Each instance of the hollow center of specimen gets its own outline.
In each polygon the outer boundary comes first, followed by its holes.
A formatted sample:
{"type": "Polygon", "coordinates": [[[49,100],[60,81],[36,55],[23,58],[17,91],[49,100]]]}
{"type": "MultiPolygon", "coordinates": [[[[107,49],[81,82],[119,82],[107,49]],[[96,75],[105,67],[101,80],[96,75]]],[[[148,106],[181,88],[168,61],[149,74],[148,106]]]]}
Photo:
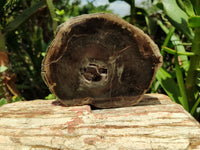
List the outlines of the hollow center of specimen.
{"type": "Polygon", "coordinates": [[[107,68],[99,66],[100,65],[90,63],[90,64],[85,67],[81,68],[81,74],[85,79],[89,81],[98,82],[100,81],[107,76],[107,68]]]}

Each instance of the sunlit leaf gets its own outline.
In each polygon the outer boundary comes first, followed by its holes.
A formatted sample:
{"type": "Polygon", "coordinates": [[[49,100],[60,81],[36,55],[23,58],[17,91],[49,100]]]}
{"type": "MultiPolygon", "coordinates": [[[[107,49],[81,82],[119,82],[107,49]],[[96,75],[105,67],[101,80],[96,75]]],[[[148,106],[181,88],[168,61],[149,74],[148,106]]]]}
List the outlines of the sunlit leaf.
{"type": "Polygon", "coordinates": [[[189,18],[188,21],[188,26],[193,27],[200,27],[200,16],[193,16],[189,18]]]}
{"type": "Polygon", "coordinates": [[[200,99],[199,97],[193,106],[190,113],[192,116],[195,112],[195,111],[200,103],[200,99]]]}
{"type": "MultiPolygon", "coordinates": [[[[171,39],[170,39],[174,47],[176,48],[177,52],[186,52],[185,48],[182,43],[179,37],[180,36],[175,35],[177,34],[172,34],[171,37],[171,39]]],[[[160,26],[163,31],[168,35],[170,31],[167,27],[167,26],[162,23],[161,21],[157,21],[157,22],[160,26]]],[[[184,55],[180,55],[179,57],[181,60],[181,61],[183,64],[188,62],[188,56],[184,55]]]]}
{"type": "Polygon", "coordinates": [[[44,57],[46,54],[46,52],[42,52],[41,55],[44,57]]]}
{"type": "Polygon", "coordinates": [[[192,31],[188,26],[187,24],[188,16],[177,4],[175,0],[162,0],[162,2],[164,7],[165,15],[166,13],[168,20],[169,18],[170,23],[175,26],[177,30],[179,30],[183,33],[184,33],[186,37],[192,41],[192,40],[194,36],[193,32],[192,31]]]}
{"type": "Polygon", "coordinates": [[[0,73],[1,73],[7,70],[8,68],[5,66],[0,66],[0,73]]]}
{"type": "Polygon", "coordinates": [[[190,0],[177,0],[177,2],[180,8],[188,14],[188,16],[192,16],[195,15],[194,11],[193,6],[190,0]]]}
{"type": "Polygon", "coordinates": [[[178,56],[175,56],[175,64],[176,76],[179,89],[180,93],[181,93],[181,97],[179,99],[180,102],[183,107],[188,111],[189,111],[189,107],[187,98],[186,91],[185,87],[184,82],[183,74],[178,61],[178,56]]]}
{"type": "Polygon", "coordinates": [[[199,71],[198,76],[196,82],[196,84],[200,90],[200,73],[199,71]]]}
{"type": "Polygon", "coordinates": [[[64,15],[65,13],[66,12],[62,9],[63,10],[56,9],[56,14],[60,16],[64,15]]]}
{"type": "Polygon", "coordinates": [[[54,94],[50,94],[44,98],[47,100],[56,99],[56,96],[54,94]]]}
{"type": "Polygon", "coordinates": [[[179,52],[174,50],[167,47],[162,47],[162,51],[163,50],[171,54],[176,55],[183,55],[190,56],[194,56],[197,55],[193,52],[179,52]]]}
{"type": "Polygon", "coordinates": [[[176,83],[172,77],[171,74],[169,74],[166,70],[161,67],[158,71],[156,75],[156,79],[159,81],[163,89],[164,89],[167,94],[171,99],[172,100],[177,103],[181,102],[180,101],[181,96],[178,85],[176,83]]]}

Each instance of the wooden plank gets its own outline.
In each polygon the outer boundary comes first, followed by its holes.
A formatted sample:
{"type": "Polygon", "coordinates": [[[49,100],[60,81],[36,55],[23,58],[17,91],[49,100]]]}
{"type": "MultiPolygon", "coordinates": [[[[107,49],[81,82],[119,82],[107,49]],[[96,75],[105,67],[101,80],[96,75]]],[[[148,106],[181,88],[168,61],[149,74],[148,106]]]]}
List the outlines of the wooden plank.
{"type": "Polygon", "coordinates": [[[79,150],[86,149],[93,150],[97,149],[108,150],[146,149],[155,149],[159,150],[166,149],[178,149],[182,150],[187,149],[200,149],[200,125],[190,114],[183,109],[183,107],[170,101],[170,99],[166,96],[158,94],[147,94],[139,104],[133,107],[129,107],[110,109],[91,110],[89,105],[81,106],[67,107],[59,105],[56,101],[48,100],[41,100],[18,102],[5,105],[0,108],[0,149],[18,150],[19,149],[45,149],[72,149],[79,150]]]}

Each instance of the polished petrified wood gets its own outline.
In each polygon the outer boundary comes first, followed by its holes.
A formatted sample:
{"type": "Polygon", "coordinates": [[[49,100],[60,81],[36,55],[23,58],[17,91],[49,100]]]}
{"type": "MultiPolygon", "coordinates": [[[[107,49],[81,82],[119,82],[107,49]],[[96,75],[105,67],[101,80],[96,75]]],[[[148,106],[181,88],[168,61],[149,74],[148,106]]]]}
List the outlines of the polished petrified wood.
{"type": "Polygon", "coordinates": [[[64,23],[59,27],[55,38],[49,48],[42,64],[42,75],[51,92],[55,94],[62,103],[68,106],[89,104],[97,107],[104,108],[126,106],[137,104],[150,86],[158,69],[162,63],[162,57],[157,46],[143,31],[120,18],[111,14],[100,13],[96,14],[84,15],[70,19],[64,23]]]}

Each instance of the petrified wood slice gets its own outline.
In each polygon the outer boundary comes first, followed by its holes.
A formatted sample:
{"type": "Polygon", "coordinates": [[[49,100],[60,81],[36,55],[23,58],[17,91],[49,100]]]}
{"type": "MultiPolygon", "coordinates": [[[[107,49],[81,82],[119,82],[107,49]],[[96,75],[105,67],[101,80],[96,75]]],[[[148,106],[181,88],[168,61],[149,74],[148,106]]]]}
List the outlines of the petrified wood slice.
{"type": "Polygon", "coordinates": [[[54,39],[47,52],[42,65],[42,75],[51,92],[55,94],[62,103],[68,106],[90,104],[102,108],[116,107],[133,105],[139,102],[139,101],[150,86],[158,69],[162,63],[162,57],[157,46],[143,31],[112,14],[99,13],[97,14],[84,15],[70,19],[60,26],[54,39]]]}

